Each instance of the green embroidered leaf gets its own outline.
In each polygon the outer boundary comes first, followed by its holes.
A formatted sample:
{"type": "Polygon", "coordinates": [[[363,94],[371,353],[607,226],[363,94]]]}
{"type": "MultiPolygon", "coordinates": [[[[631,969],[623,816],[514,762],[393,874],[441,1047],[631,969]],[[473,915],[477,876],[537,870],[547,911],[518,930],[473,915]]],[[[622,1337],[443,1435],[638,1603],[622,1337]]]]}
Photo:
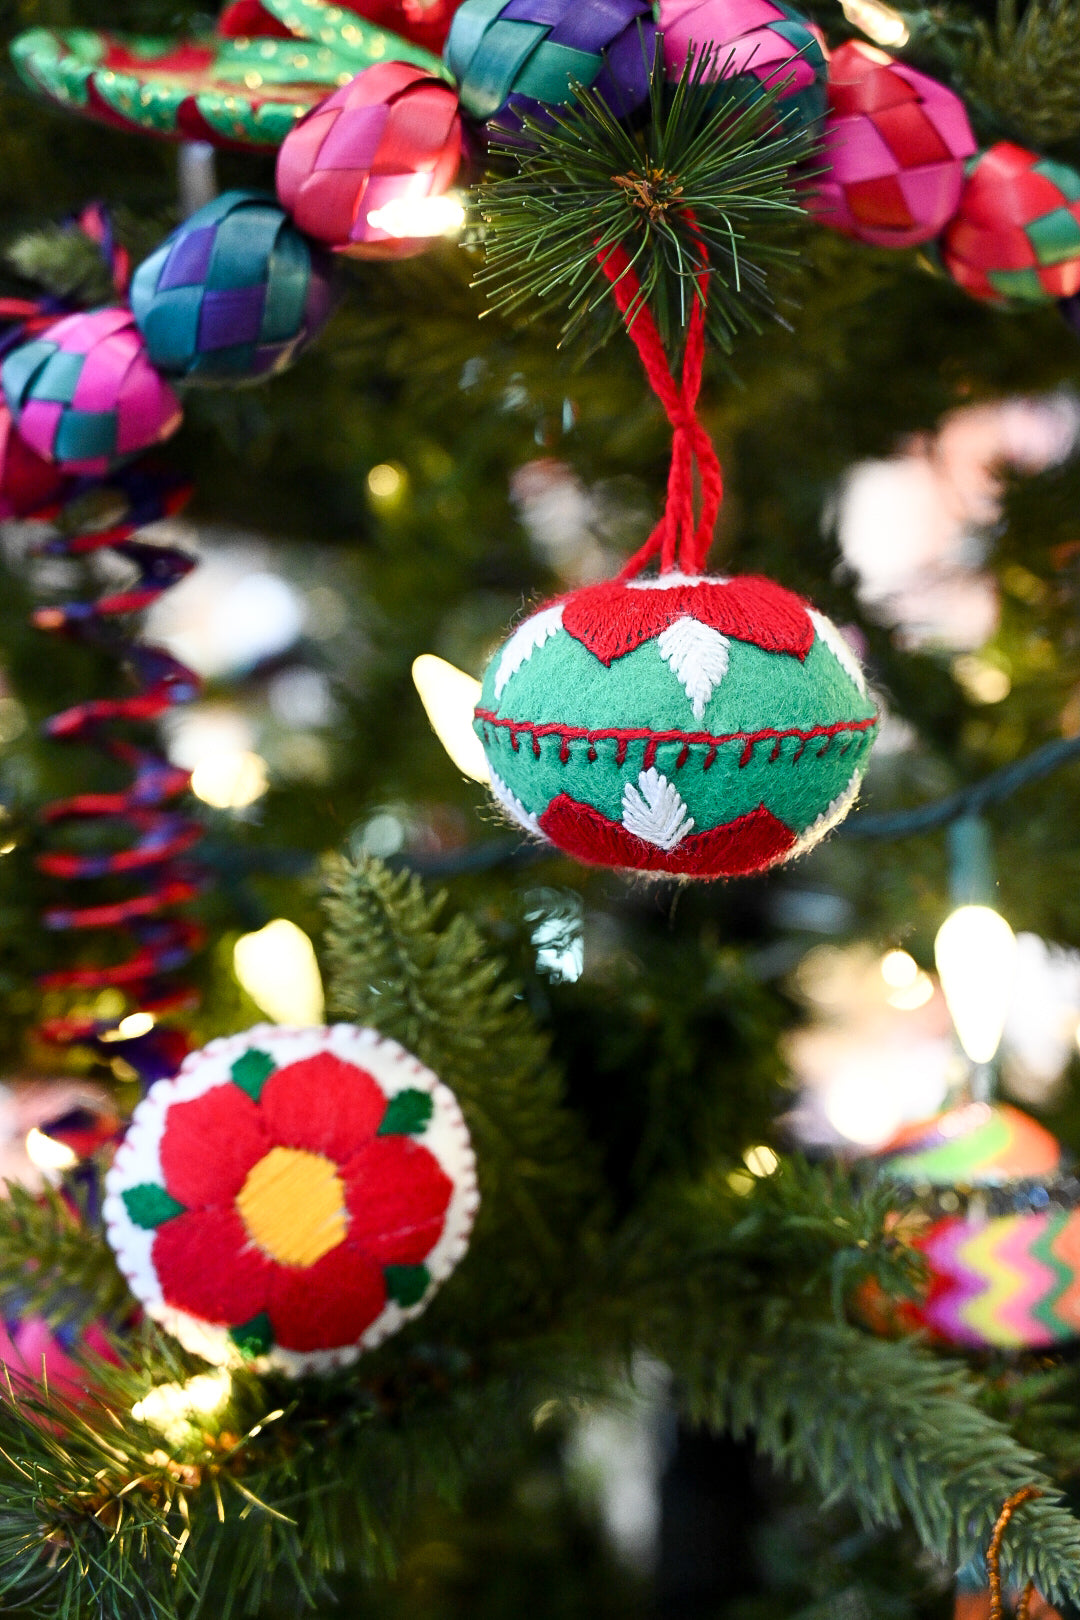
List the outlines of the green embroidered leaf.
{"type": "Polygon", "coordinates": [[[430,1285],[431,1277],[425,1265],[384,1266],[383,1271],[388,1296],[400,1306],[406,1308],[416,1304],[420,1301],[430,1285]]]}
{"type": "Polygon", "coordinates": [[[267,1354],[273,1343],[273,1333],[269,1317],[266,1312],[262,1312],[245,1323],[229,1328],[229,1336],[245,1358],[253,1358],[267,1354]]]}
{"type": "Polygon", "coordinates": [[[176,1200],[161,1185],[146,1183],[123,1190],[122,1198],[128,1214],[133,1223],[143,1229],[152,1229],[185,1211],[185,1206],[176,1200]]]}
{"type": "Polygon", "coordinates": [[[246,1052],[232,1064],[230,1072],[234,1083],[247,1093],[254,1101],[258,1102],[265,1082],[276,1069],[276,1063],[268,1053],[255,1049],[246,1052]]]}
{"type": "Polygon", "coordinates": [[[403,1134],[417,1135],[425,1129],[431,1118],[433,1110],[433,1099],[428,1092],[417,1089],[407,1089],[399,1092],[391,1098],[378,1131],[378,1135],[403,1134]]]}

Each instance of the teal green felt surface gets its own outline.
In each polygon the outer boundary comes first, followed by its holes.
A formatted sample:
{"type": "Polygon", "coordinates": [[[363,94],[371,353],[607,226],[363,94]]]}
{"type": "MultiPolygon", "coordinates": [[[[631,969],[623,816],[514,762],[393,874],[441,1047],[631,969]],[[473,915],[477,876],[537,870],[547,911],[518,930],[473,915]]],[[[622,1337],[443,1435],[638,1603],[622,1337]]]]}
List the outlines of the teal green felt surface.
{"type": "MultiPolygon", "coordinates": [[[[728,670],[698,720],[686,693],[652,639],[607,666],[561,629],[533,653],[509,679],[497,702],[493,690],[501,653],[496,653],[485,675],[479,707],[505,719],[594,730],[616,728],[717,736],[797,728],[801,731],[874,717],[875,709],[819,636],[804,661],[731,639],[728,670]]],[[[691,743],[682,766],[683,740],[650,744],[648,738],[627,741],[623,764],[617,763],[618,739],[540,736],[538,758],[529,731],[518,731],[515,751],[509,727],[475,723],[491,766],[530,813],[539,815],[559,792],[592,805],[613,820],[621,819],[623,791],[650,762],[677,787],[699,831],[723,825],[763,804],[796,833],[804,831],[847,788],[855,772],[865,766],[875,728],[839,732],[835,737],[764,739],[755,743],[749,760],[744,739],[720,744],[707,768],[708,743],[691,743]]]]}

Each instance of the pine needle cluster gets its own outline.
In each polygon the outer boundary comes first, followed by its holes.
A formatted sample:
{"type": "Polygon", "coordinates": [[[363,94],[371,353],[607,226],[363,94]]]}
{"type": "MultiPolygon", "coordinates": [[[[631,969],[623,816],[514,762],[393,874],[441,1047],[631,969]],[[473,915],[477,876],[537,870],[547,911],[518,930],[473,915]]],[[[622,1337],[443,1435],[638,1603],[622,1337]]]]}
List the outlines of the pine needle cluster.
{"type": "Polygon", "coordinates": [[[709,268],[708,325],[711,339],[726,352],[741,329],[757,328],[773,307],[767,269],[795,257],[779,234],[801,217],[794,171],[813,152],[814,134],[783,110],[781,83],[766,91],[744,81],[724,82],[731,65],[713,48],[704,49],[674,87],[666,84],[661,52],[652,73],[648,119],[638,131],[616,118],[598,94],[576,86],[573,102],[540,118],[525,117],[525,137],[491,135],[490,155],[508,170],[479,186],[476,205],[487,266],[476,280],[498,311],[565,309],[564,339],[577,333],[598,309],[609,329],[616,321],[597,255],[620,243],[626,250],[666,345],[676,347],[696,295],[695,277],[709,268]]]}
{"type": "Polygon", "coordinates": [[[1080,34],[1080,7],[1075,0],[1031,0],[1020,10],[1016,0],[1000,0],[995,21],[973,18],[968,37],[959,48],[958,74],[968,92],[1015,135],[1038,148],[1076,140],[1080,134],[1080,58],[1076,49],[1080,34]]]}

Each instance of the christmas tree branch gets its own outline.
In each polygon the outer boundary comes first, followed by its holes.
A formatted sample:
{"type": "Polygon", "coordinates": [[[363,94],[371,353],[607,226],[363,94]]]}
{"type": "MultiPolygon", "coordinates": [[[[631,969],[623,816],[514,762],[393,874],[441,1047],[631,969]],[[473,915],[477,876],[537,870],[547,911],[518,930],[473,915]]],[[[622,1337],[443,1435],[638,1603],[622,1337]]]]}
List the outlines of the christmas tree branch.
{"type": "Polygon", "coordinates": [[[0,1200],[0,1306],[6,1307],[4,1314],[39,1315],[51,1321],[79,1324],[96,1317],[117,1318],[131,1309],[132,1299],[102,1232],[85,1218],[85,1201],[74,1188],[67,1201],[55,1190],[33,1193],[17,1184],[7,1183],[6,1196],[0,1200]]]}
{"type": "Polygon", "coordinates": [[[521,1305],[549,1300],[560,1268],[581,1236],[579,1223],[598,1192],[592,1160],[576,1118],[561,1106],[562,1081],[548,1057],[548,1038],[537,1027],[499,959],[488,952],[474,923],[460,913],[444,922],[445,896],[428,897],[416,876],[393,873],[371,857],[332,865],[326,943],[330,1006],[357,1023],[372,1025],[429,1064],[458,1095],[477,1150],[482,1200],[473,1248],[483,1253],[489,1241],[500,1248],[498,1292],[520,1290],[521,1305]]]}
{"type": "Polygon", "coordinates": [[[830,1501],[848,1500],[867,1526],[894,1526],[907,1514],[928,1551],[953,1569],[984,1551],[1001,1504],[1018,1488],[1032,1483],[1046,1494],[1019,1513],[1007,1536],[1002,1565],[1016,1585],[1031,1580],[1052,1603],[1080,1597],[1080,1523],[1061,1505],[1060,1495],[1033,1452],[1018,1443],[1007,1428],[978,1408],[978,1382],[965,1368],[942,1360],[917,1342],[881,1342],[843,1324],[787,1324],[779,1333],[723,1361],[712,1374],[675,1365],[689,1388],[690,1411],[698,1418],[742,1436],[753,1431],[759,1450],[796,1478],[806,1478],[830,1501]]]}
{"type": "Polygon", "coordinates": [[[578,86],[573,103],[542,118],[526,118],[526,138],[491,136],[491,155],[511,170],[482,184],[476,196],[487,266],[477,280],[495,309],[511,312],[531,303],[539,310],[569,307],[564,336],[577,332],[593,312],[601,311],[610,329],[618,323],[596,255],[618,243],[625,247],[666,345],[675,348],[685,327],[702,267],[709,268],[708,326],[714,342],[727,351],[741,327],[760,329],[761,316],[772,308],[765,267],[796,256],[776,240],[776,226],[791,225],[802,213],[795,193],[794,168],[812,151],[813,137],[778,100],[787,82],[766,91],[713,83],[726,67],[712,48],[701,51],[673,91],[666,83],[661,52],[652,75],[650,119],[637,134],[613,116],[600,96],[578,86]]]}
{"type": "Polygon", "coordinates": [[[1038,148],[1076,139],[1080,124],[1080,57],[1076,51],[1080,32],[1080,7],[1075,0],[1028,0],[1021,13],[1015,0],[999,0],[998,13],[992,24],[978,18],[972,22],[970,38],[961,45],[956,63],[958,75],[967,92],[1020,138],[1038,148]]]}

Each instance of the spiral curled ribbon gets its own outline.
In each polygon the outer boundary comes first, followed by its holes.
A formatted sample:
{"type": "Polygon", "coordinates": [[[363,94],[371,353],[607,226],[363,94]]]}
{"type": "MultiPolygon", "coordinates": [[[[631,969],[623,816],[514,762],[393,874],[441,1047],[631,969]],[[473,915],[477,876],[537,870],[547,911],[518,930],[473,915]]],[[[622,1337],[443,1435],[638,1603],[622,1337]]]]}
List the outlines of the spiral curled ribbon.
{"type": "Polygon", "coordinates": [[[687,575],[701,573],[709,549],[723,494],[722,474],[714,445],[695,413],[703,372],[708,268],[703,265],[696,277],[696,292],[688,326],[681,383],[674,378],[656,325],[629,256],[619,244],[598,252],[598,260],[644,367],[648,381],[661,402],[673,429],[672,456],[664,511],[652,534],[616,577],[622,580],[634,577],[658,554],[662,573],[678,568],[687,575]],[[701,487],[701,512],[696,523],[694,513],[694,471],[696,466],[701,487]]]}
{"type": "MultiPolygon", "coordinates": [[[[43,989],[92,991],[120,987],[140,1011],[157,1014],[193,1004],[191,987],[174,979],[203,941],[202,929],[174,910],[194,898],[202,885],[200,871],[186,858],[202,834],[201,824],[173,806],[189,784],[189,773],[171,765],[152,748],[131,739],[128,729],[155,722],[174,705],[192,700],[200,691],[197,677],[164,649],[122,641],[119,651],[138,689],[132,696],[84,701],[50,718],[45,733],[53,739],[92,744],[132,773],[129,785],[115,792],[80,793],[47,805],[41,815],[46,829],[99,824],[103,834],[96,848],[55,848],[36,857],[40,871],[66,882],[122,879],[133,891],[100,903],[50,907],[42,919],[54,931],[120,931],[134,946],[122,960],[55,970],[40,979],[43,989]]],[[[136,464],[81,489],[116,503],[106,526],[70,535],[56,534],[36,548],[39,555],[74,558],[107,548],[136,569],[135,583],[88,601],[75,601],[36,610],[32,620],[38,628],[115,650],[110,621],[148,606],[192,569],[195,560],[178,548],[136,537],[141,529],[182,509],[191,487],[170,473],[136,464]]],[[[156,1031],[124,1043],[123,1054],[145,1076],[172,1069],[177,1032],[156,1031]]],[[[74,1014],[46,1021],[39,1032],[51,1042],[94,1042],[110,1034],[110,1024],[74,1014]]]]}

